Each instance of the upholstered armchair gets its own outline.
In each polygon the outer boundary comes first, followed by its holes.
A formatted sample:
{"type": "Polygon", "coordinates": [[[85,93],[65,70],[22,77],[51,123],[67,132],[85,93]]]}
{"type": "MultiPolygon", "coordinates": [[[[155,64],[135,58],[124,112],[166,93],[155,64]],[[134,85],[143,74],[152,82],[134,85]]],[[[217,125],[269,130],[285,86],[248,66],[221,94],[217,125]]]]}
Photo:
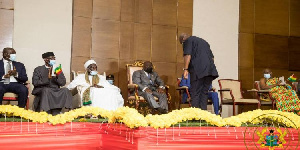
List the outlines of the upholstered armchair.
{"type": "MultiPolygon", "coordinates": [[[[142,70],[143,68],[143,61],[136,61],[132,64],[128,64],[126,65],[127,73],[128,91],[128,98],[127,102],[130,107],[132,107],[136,108],[139,112],[145,115],[148,114],[152,113],[152,110],[151,110],[149,105],[145,99],[141,96],[138,95],[138,86],[137,84],[133,84],[132,77],[133,73],[138,70],[142,70]]],[[[168,106],[170,109],[170,103],[171,97],[169,93],[168,92],[169,86],[167,85],[164,86],[166,87],[165,91],[167,95],[168,102],[168,106]]],[[[158,103],[158,98],[155,97],[155,99],[158,103]]],[[[154,67],[155,69],[155,66],[154,67]]]]}
{"type": "Polygon", "coordinates": [[[222,105],[233,105],[233,115],[235,115],[235,105],[257,105],[259,109],[259,107],[260,107],[258,99],[244,99],[242,93],[242,88],[241,81],[232,79],[222,79],[218,80],[220,88],[219,93],[220,91],[221,101],[221,106],[220,115],[222,112],[222,105]]]}

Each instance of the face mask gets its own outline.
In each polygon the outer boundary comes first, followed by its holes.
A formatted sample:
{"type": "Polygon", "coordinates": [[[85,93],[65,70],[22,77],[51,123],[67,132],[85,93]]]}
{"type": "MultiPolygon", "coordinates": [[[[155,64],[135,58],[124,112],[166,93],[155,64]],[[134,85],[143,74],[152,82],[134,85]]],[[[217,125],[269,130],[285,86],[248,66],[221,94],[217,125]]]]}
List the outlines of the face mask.
{"type": "Polygon", "coordinates": [[[57,62],[54,60],[50,60],[49,64],[52,66],[57,62]]]}
{"type": "Polygon", "coordinates": [[[272,76],[270,74],[264,74],[264,78],[268,79],[272,76]]]}
{"type": "Polygon", "coordinates": [[[152,73],[153,69],[154,68],[147,68],[145,71],[148,73],[152,73]]]}
{"type": "Polygon", "coordinates": [[[91,70],[90,75],[94,76],[97,75],[98,72],[96,71],[92,71],[91,70]]]}
{"type": "Polygon", "coordinates": [[[107,80],[109,83],[113,85],[114,81],[112,80],[107,80]]]}
{"type": "Polygon", "coordinates": [[[10,54],[10,58],[8,58],[12,61],[15,61],[16,57],[16,54],[10,54]]]}

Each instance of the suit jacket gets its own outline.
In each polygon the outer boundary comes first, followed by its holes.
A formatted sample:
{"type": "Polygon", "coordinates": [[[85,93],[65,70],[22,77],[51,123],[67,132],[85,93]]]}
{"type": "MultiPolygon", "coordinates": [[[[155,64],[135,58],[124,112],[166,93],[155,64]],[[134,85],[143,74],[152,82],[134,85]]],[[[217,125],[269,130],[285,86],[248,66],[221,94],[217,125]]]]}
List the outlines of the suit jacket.
{"type": "Polygon", "coordinates": [[[145,87],[146,87],[152,90],[152,91],[156,90],[159,86],[164,86],[164,81],[159,77],[157,73],[153,71],[150,75],[150,80],[149,78],[144,71],[145,70],[138,70],[134,72],[132,77],[133,83],[138,85],[139,92],[140,94],[145,87]]]}
{"type": "Polygon", "coordinates": [[[48,77],[49,69],[45,67],[45,65],[42,66],[36,67],[34,70],[33,76],[32,78],[32,82],[34,86],[34,88],[32,92],[33,95],[38,95],[41,93],[42,89],[46,87],[49,88],[60,88],[60,87],[65,85],[66,83],[66,79],[62,71],[57,77],[55,76],[50,79],[48,77]]]}
{"type": "MultiPolygon", "coordinates": [[[[18,77],[15,77],[18,82],[19,83],[20,83],[24,84],[28,79],[26,72],[26,70],[24,64],[19,62],[13,61],[12,60],[12,64],[15,69],[16,67],[17,74],[18,72],[18,77]]],[[[3,59],[1,59],[0,62],[0,74],[1,80],[3,80],[2,78],[4,74],[5,76],[5,72],[3,59]]]]}
{"type": "Polygon", "coordinates": [[[208,76],[213,76],[215,80],[218,76],[219,76],[215,65],[213,60],[214,56],[210,48],[210,46],[204,39],[193,36],[190,36],[183,44],[184,55],[191,55],[191,59],[190,62],[188,69],[190,74],[191,74],[191,81],[192,81],[208,76]]]}

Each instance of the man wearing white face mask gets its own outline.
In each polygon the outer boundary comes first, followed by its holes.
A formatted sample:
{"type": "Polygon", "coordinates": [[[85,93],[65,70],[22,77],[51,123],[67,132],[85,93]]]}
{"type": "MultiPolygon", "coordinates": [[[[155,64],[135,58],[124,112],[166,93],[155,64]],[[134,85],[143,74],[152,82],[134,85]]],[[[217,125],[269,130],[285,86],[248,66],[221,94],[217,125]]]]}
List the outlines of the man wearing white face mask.
{"type": "Polygon", "coordinates": [[[15,61],[16,55],[16,51],[12,48],[4,48],[3,51],[3,58],[0,62],[0,74],[1,78],[0,85],[0,104],[2,104],[3,97],[5,92],[10,92],[14,93],[18,95],[18,106],[23,108],[25,107],[28,94],[28,90],[25,86],[25,83],[28,79],[26,72],[26,70],[24,64],[15,61]]]}
{"type": "Polygon", "coordinates": [[[79,93],[82,101],[82,105],[87,106],[93,106],[103,108],[107,110],[115,110],[120,107],[124,106],[124,101],[120,93],[120,89],[117,87],[111,84],[107,81],[105,76],[99,75],[97,71],[97,65],[95,61],[93,60],[88,60],[84,65],[84,66],[86,70],[85,74],[80,74],[66,87],[71,90],[77,87],[79,93]]]}
{"type": "Polygon", "coordinates": [[[56,68],[55,65],[55,56],[53,52],[47,52],[43,54],[42,55],[43,60],[44,58],[45,65],[40,66],[35,68],[34,71],[33,75],[32,80],[34,87],[32,94],[36,96],[35,97],[33,104],[33,109],[36,111],[45,111],[50,114],[55,115],[59,114],[61,112],[62,108],[71,109],[72,107],[72,96],[70,92],[67,88],[61,88],[62,85],[63,87],[66,83],[66,79],[63,72],[62,73],[61,66],[60,66],[56,68]]]}

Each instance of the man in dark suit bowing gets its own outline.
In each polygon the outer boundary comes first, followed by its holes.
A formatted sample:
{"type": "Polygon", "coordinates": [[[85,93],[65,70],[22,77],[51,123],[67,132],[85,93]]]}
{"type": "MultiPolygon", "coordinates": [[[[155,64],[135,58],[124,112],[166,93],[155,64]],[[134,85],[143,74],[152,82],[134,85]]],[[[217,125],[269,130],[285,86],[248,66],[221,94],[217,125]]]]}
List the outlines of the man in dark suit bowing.
{"type": "Polygon", "coordinates": [[[209,88],[213,80],[219,76],[216,67],[214,63],[214,56],[210,48],[210,45],[203,39],[195,36],[191,36],[185,33],[182,33],[179,38],[180,43],[183,45],[184,63],[183,74],[186,79],[188,78],[188,74],[190,73],[190,77],[191,89],[190,88],[191,96],[191,103],[192,107],[200,108],[203,110],[207,110],[207,106],[208,94],[209,88]]]}
{"type": "Polygon", "coordinates": [[[18,106],[22,108],[26,107],[26,101],[28,97],[28,90],[24,84],[28,79],[26,72],[26,70],[24,64],[15,61],[16,55],[16,51],[12,48],[4,48],[3,51],[3,58],[0,62],[0,74],[1,78],[0,87],[0,104],[2,104],[3,97],[6,92],[10,92],[14,93],[18,95],[18,106]]]}
{"type": "Polygon", "coordinates": [[[165,92],[164,93],[165,86],[163,80],[159,77],[157,73],[153,71],[153,66],[151,62],[147,61],[145,61],[143,66],[143,70],[138,70],[134,72],[132,77],[133,83],[138,85],[138,89],[139,89],[138,93],[145,99],[146,99],[152,109],[157,109],[160,113],[164,114],[168,112],[167,96],[165,92]],[[159,100],[159,105],[154,98],[154,96],[158,98],[159,100]]]}

